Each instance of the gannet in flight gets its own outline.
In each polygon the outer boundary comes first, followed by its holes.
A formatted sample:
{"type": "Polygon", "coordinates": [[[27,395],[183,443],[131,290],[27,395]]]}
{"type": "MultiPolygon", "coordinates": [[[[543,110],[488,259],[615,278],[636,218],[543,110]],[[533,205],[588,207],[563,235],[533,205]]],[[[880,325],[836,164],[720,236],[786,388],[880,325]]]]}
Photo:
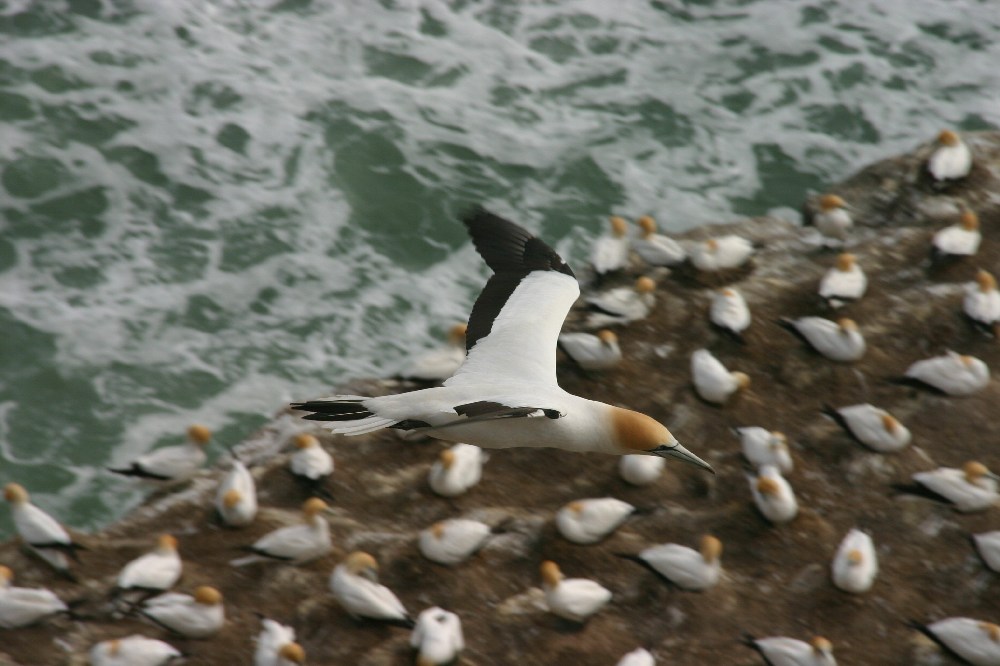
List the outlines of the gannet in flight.
{"type": "Polygon", "coordinates": [[[494,273],[474,305],[467,329],[467,358],[457,372],[440,387],[374,398],[346,394],[291,405],[296,409],[311,413],[303,418],[331,422],[327,425],[335,434],[358,435],[389,427],[408,431],[417,430],[440,439],[491,448],[529,446],[614,454],[643,453],[677,459],[713,471],[710,465],[685,449],[663,425],[644,414],[575,396],[559,388],[556,377],[556,342],[564,318],[581,291],[572,270],[548,245],[519,226],[479,208],[463,219],[475,246],[494,273]]]}

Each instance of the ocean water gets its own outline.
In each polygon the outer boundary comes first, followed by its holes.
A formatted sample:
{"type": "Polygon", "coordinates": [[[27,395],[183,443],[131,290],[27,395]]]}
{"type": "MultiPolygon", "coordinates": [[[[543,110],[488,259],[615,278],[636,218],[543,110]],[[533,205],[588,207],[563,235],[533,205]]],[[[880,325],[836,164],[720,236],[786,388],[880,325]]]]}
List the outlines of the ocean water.
{"type": "MultiPolygon", "coordinates": [[[[141,500],[143,488],[102,470],[158,446],[180,442],[187,424],[202,421],[216,431],[213,457],[251,432],[290,400],[314,397],[345,378],[394,373],[465,317],[487,274],[455,218],[472,203],[482,203],[544,235],[572,263],[581,264],[609,214],[652,215],[669,231],[769,212],[794,217],[804,197],[876,159],[910,149],[946,126],[967,131],[1000,127],[1000,14],[991,0],[542,1],[134,0],[0,0],[0,482],[21,481],[48,510],[77,529],[98,529],[141,500]]],[[[12,532],[7,512],[0,511],[0,539],[12,532]]]]}

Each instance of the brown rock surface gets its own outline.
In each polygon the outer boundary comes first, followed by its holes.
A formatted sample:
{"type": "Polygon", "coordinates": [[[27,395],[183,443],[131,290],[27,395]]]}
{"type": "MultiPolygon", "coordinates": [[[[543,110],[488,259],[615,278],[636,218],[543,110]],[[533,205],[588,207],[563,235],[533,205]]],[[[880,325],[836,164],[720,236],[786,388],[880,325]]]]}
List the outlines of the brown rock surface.
{"type": "MultiPolygon", "coordinates": [[[[164,638],[190,655],[189,664],[250,664],[259,612],[294,626],[312,664],[396,665],[413,663],[408,630],[352,621],[337,605],[326,588],[328,575],[341,556],[360,547],[379,558],[382,579],[414,614],[434,604],[460,614],[468,645],[462,664],[614,664],[624,653],[644,645],[666,664],[759,664],[760,658],[739,642],[742,635],[827,636],[842,664],[913,665],[928,648],[905,623],[957,615],[1000,621],[1000,577],[984,568],[968,541],[968,534],[1000,528],[1000,508],[966,516],[926,500],[893,494],[891,483],[907,481],[912,472],[977,459],[1000,471],[996,418],[1000,410],[999,382],[968,398],[949,398],[890,383],[914,361],[950,349],[980,357],[995,371],[1000,367],[1000,345],[962,319],[962,286],[979,267],[997,271],[1000,247],[1000,135],[968,135],[977,163],[967,181],[935,188],[921,168],[928,148],[875,164],[832,189],[851,204],[857,227],[850,245],[871,282],[865,298],[841,310],[860,324],[869,352],[857,364],[828,363],[774,323],[779,317],[826,313],[816,294],[817,282],[836,256],[809,239],[813,232],[772,218],[727,225],[761,244],[753,270],[736,281],[754,314],[744,347],[710,329],[706,280],[683,270],[663,278],[654,316],[618,331],[627,362],[600,377],[587,377],[564,364],[560,381],[571,392],[647,412],[665,423],[686,446],[716,466],[717,477],[673,462],[655,485],[635,489],[618,478],[615,458],[544,450],[493,451],[479,486],[452,501],[431,494],[425,476],[442,443],[403,443],[391,431],[353,439],[316,434],[335,457],[334,555],[301,567],[270,563],[232,569],[238,548],[296,516],[304,497],[285,469],[286,454],[279,452],[293,434],[314,427],[286,413],[238,448],[257,478],[262,512],[247,529],[223,529],[213,520],[209,502],[222,469],[206,470],[184,489],[154,494],[144,506],[98,535],[80,536],[90,548],[77,570],[82,583],[60,581],[15,543],[0,545],[0,561],[15,569],[17,585],[50,585],[63,599],[84,599],[80,611],[92,620],[56,619],[32,628],[0,631],[0,652],[21,666],[86,663],[86,652],[95,641],[137,633],[164,638]],[[140,620],[106,618],[104,599],[122,565],[151,547],[156,533],[176,534],[185,564],[182,592],[209,583],[224,592],[228,623],[216,638],[201,641],[176,639],[140,620]],[[789,476],[803,510],[792,523],[774,528],[752,507],[738,444],[729,427],[757,424],[787,433],[797,467],[789,476]],[[723,541],[724,582],[703,594],[671,590],[649,571],[614,555],[665,541],[694,545],[705,532],[723,541]],[[594,578],[614,592],[613,602],[581,628],[540,611],[538,564],[555,559],[567,575],[594,578]],[[551,521],[555,511],[570,499],[614,496],[646,509],[601,544],[580,547],[559,538],[551,521]],[[913,431],[913,446],[885,456],[865,450],[819,413],[823,403],[839,406],[869,401],[890,411],[913,431]],[[470,561],[450,569],[427,561],[416,551],[415,533],[435,521],[461,515],[501,526],[501,533],[470,561]],[[841,593],[829,581],[829,562],[842,536],[854,525],[871,532],[882,567],[873,590],[863,597],[841,593]],[[707,405],[692,394],[689,354],[707,346],[728,366],[751,374],[750,392],[722,408],[707,405]],[[978,256],[929,274],[928,250],[932,232],[956,219],[960,202],[979,211],[984,239],[978,256]]],[[[391,382],[358,382],[348,392],[398,391],[391,382]]],[[[716,232],[716,227],[693,231],[692,239],[716,232]]]]}

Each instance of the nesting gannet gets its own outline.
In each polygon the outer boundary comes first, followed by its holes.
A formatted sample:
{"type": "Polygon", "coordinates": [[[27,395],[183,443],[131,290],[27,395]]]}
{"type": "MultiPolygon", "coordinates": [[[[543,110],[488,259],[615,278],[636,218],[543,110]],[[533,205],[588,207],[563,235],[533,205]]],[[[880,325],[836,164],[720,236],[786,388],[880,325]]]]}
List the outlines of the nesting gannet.
{"type": "Polygon", "coordinates": [[[832,644],[825,638],[817,636],[807,642],[786,637],[773,637],[758,639],[748,639],[748,644],[759,652],[770,666],[836,666],[832,644]]]}
{"type": "Polygon", "coordinates": [[[558,342],[559,347],[565,351],[567,355],[583,369],[590,371],[599,371],[611,369],[621,361],[622,355],[617,336],[614,332],[608,329],[603,329],[594,334],[579,332],[564,333],[559,335],[558,342]]]}
{"type": "Polygon", "coordinates": [[[645,263],[654,266],[673,266],[683,263],[686,258],[686,252],[680,244],[665,235],[658,234],[655,221],[649,216],[643,216],[638,219],[637,223],[641,230],[640,236],[632,240],[632,248],[645,263]]]}
{"type": "Polygon", "coordinates": [[[885,453],[897,451],[906,447],[911,442],[911,432],[887,411],[866,403],[837,408],[825,404],[822,411],[834,420],[851,436],[864,445],[875,451],[885,453]]]}
{"type": "Polygon", "coordinates": [[[587,318],[586,325],[592,328],[614,325],[621,325],[646,318],[655,304],[655,282],[649,277],[643,276],[638,278],[632,287],[617,287],[585,297],[591,311],[587,318]]]}
{"type": "Polygon", "coordinates": [[[56,614],[68,611],[68,607],[54,593],[47,589],[39,589],[14,587],[10,584],[13,579],[13,571],[9,568],[0,564],[0,628],[10,629],[29,625],[56,614]]]}
{"type": "Polygon", "coordinates": [[[311,494],[332,501],[332,495],[325,485],[334,471],[334,461],[332,457],[320,444],[319,440],[311,434],[300,433],[292,440],[296,450],[289,459],[289,468],[293,475],[303,483],[311,494]]]}
{"type": "Polygon", "coordinates": [[[464,519],[450,519],[435,523],[428,528],[421,531],[418,540],[419,550],[425,557],[440,564],[453,565],[465,561],[481,548],[491,533],[491,527],[479,521],[464,519]]]}
{"type": "Polygon", "coordinates": [[[550,612],[565,619],[577,622],[583,622],[610,601],[612,593],[595,581],[580,578],[566,579],[557,564],[551,561],[544,561],[540,567],[546,603],[550,612]]]}
{"type": "Polygon", "coordinates": [[[458,443],[447,449],[442,450],[429,472],[428,479],[430,487],[435,493],[444,497],[455,497],[466,492],[480,481],[482,473],[482,466],[487,456],[478,446],[462,443],[458,443]]]}
{"type": "Polygon", "coordinates": [[[954,396],[963,396],[970,395],[984,388],[989,382],[989,369],[982,360],[968,355],[962,355],[949,351],[943,355],[915,362],[906,371],[905,378],[926,385],[943,393],[954,396]]]}
{"type": "Polygon", "coordinates": [[[221,481],[217,490],[215,504],[216,509],[223,522],[227,525],[235,527],[247,525],[254,520],[258,508],[255,482],[253,476],[242,462],[234,459],[231,469],[221,481]]]}
{"type": "Polygon", "coordinates": [[[174,647],[163,641],[139,635],[132,635],[124,638],[105,640],[94,645],[89,652],[89,662],[91,666],[164,666],[182,657],[182,653],[174,647]]]}
{"type": "Polygon", "coordinates": [[[580,544],[593,544],[605,538],[625,522],[630,515],[635,512],[635,507],[629,503],[613,498],[582,499],[569,502],[558,511],[555,518],[556,525],[561,535],[568,540],[580,544]]]}
{"type": "Polygon", "coordinates": [[[263,536],[248,548],[255,554],[231,561],[234,566],[241,566],[265,559],[283,560],[299,564],[324,556],[331,551],[332,547],[328,523],[322,514],[329,508],[320,498],[310,498],[301,506],[304,517],[303,524],[282,527],[263,536]]]}
{"type": "Polygon", "coordinates": [[[932,259],[937,261],[966,256],[971,256],[977,253],[981,240],[980,226],[978,216],[972,210],[966,210],[962,213],[959,223],[944,228],[936,232],[932,240],[932,259]]]}
{"type": "Polygon", "coordinates": [[[403,605],[390,589],[378,583],[378,565],[374,557],[362,551],[354,551],[334,568],[329,580],[330,588],[335,598],[348,614],[357,618],[364,618],[413,626],[413,622],[403,605]]]}
{"type": "Polygon", "coordinates": [[[645,415],[574,396],[559,388],[556,379],[556,340],[566,314],[579,294],[579,286],[571,270],[550,247],[520,227],[480,209],[464,219],[478,251],[495,271],[472,309],[467,337],[468,356],[459,371],[440,387],[375,398],[344,396],[293,404],[296,409],[313,412],[304,418],[332,422],[327,426],[336,433],[357,435],[389,427],[406,430],[421,429],[428,436],[490,448],[529,446],[618,454],[641,453],[671,457],[711,470],[709,465],[683,448],[665,427],[645,415]]]}
{"type": "Polygon", "coordinates": [[[819,287],[819,295],[833,308],[841,307],[845,302],[861,299],[867,288],[867,277],[856,261],[855,255],[848,253],[842,253],[837,258],[834,266],[828,270],[821,280],[819,287]]]}
{"type": "Polygon", "coordinates": [[[798,505],[791,486],[782,476],[778,468],[772,465],[765,465],[760,468],[757,475],[748,477],[753,498],[757,507],[767,520],[776,524],[784,523],[794,519],[798,511],[798,505]]]}
{"type": "Polygon", "coordinates": [[[853,221],[846,209],[846,203],[841,197],[833,194],[824,194],[819,200],[820,210],[812,218],[813,225],[825,236],[840,240],[844,240],[853,227],[853,221]]]}
{"type": "Polygon", "coordinates": [[[267,618],[261,618],[262,629],[256,638],[256,647],[254,655],[254,666],[286,666],[305,663],[305,653],[301,645],[295,642],[295,632],[293,628],[267,618]]]}
{"type": "Polygon", "coordinates": [[[421,612],[418,617],[409,644],[417,650],[416,666],[444,666],[457,663],[459,655],[465,646],[460,618],[456,614],[437,607],[431,607],[421,612]]]}
{"type": "Polygon", "coordinates": [[[629,242],[628,237],[628,224],[622,217],[614,216],[609,219],[611,231],[610,235],[603,235],[597,238],[592,245],[591,262],[597,274],[603,274],[620,270],[626,266],[628,261],[629,242]]]}
{"type": "Polygon", "coordinates": [[[419,356],[399,375],[403,378],[426,382],[440,382],[451,376],[461,365],[465,358],[465,348],[466,324],[455,324],[449,329],[447,342],[444,346],[427,352],[419,356]]]}
{"type": "Polygon", "coordinates": [[[148,600],[139,608],[139,612],[157,624],[188,638],[205,638],[219,631],[225,622],[224,606],[221,593],[213,587],[201,586],[196,588],[193,595],[178,593],[166,593],[148,600]]]}
{"type": "Polygon", "coordinates": [[[972,512],[985,510],[992,506],[1000,497],[998,493],[998,475],[994,474],[984,465],[976,461],[970,461],[965,463],[961,469],[956,468],[942,467],[931,471],[915,473],[911,478],[920,487],[916,489],[901,486],[900,489],[909,492],[916,492],[951,504],[959,512],[972,512]]]}
{"type": "Polygon", "coordinates": [[[666,464],[666,460],[660,457],[629,454],[620,457],[618,465],[619,474],[627,483],[638,486],[644,486],[652,483],[660,477],[666,464]]]}
{"type": "Polygon", "coordinates": [[[996,624],[964,617],[952,617],[926,625],[914,625],[917,629],[948,650],[974,666],[1000,666],[1000,627],[996,624]]]}
{"type": "Polygon", "coordinates": [[[871,588],[878,573],[878,564],[877,557],[871,537],[867,534],[857,529],[851,529],[842,541],[834,556],[831,567],[832,580],[835,586],[844,591],[856,594],[867,592],[871,588]]]}
{"type": "Polygon", "coordinates": [[[186,444],[166,447],[155,450],[136,459],[126,468],[107,468],[113,473],[159,481],[180,481],[190,478],[204,463],[207,457],[204,449],[211,439],[211,431],[203,425],[191,425],[187,432],[189,440],[186,444]]]}
{"type": "Polygon", "coordinates": [[[4,498],[11,504],[11,515],[19,535],[29,547],[57,570],[68,573],[69,565],[67,554],[78,562],[76,550],[85,548],[73,540],[65,529],[47,513],[30,502],[29,493],[18,483],[8,483],[4,489],[4,498]]]}
{"type": "Polygon", "coordinates": [[[1000,291],[998,291],[996,281],[992,274],[984,270],[978,270],[974,283],[966,284],[966,293],[963,300],[963,311],[973,322],[994,332],[1000,321],[1000,291]]]}
{"type": "Polygon", "coordinates": [[[733,428],[733,430],[740,439],[742,452],[744,456],[753,466],[758,468],[764,465],[775,465],[783,474],[792,471],[794,464],[789,451],[786,436],[781,432],[768,430],[758,426],[733,428]]]}
{"type": "Polygon", "coordinates": [[[716,358],[707,349],[701,349],[692,353],[691,360],[691,371],[695,388],[699,396],[706,401],[717,404],[724,404],[735,392],[748,388],[750,384],[749,376],[741,372],[731,372],[716,358]]]}
{"type": "Polygon", "coordinates": [[[182,572],[182,561],[177,550],[177,539],[171,535],[165,534],[159,537],[155,549],[129,562],[120,572],[117,578],[116,587],[122,590],[134,589],[159,592],[167,590],[179,580],[182,572]]]}
{"type": "Polygon", "coordinates": [[[623,656],[615,666],[655,666],[655,660],[652,654],[644,648],[638,648],[623,656]]]}
{"type": "Polygon", "coordinates": [[[721,237],[711,238],[694,246],[689,253],[689,258],[693,266],[700,271],[709,272],[723,271],[742,267],[751,257],[754,250],[752,243],[747,239],[734,235],[727,235],[721,237]]]}
{"type": "Polygon", "coordinates": [[[677,586],[687,590],[698,591],[711,588],[718,583],[721,572],[721,563],[722,543],[715,536],[705,535],[701,539],[699,551],[686,546],[672,543],[653,546],[645,549],[635,556],[623,556],[639,562],[677,586]]]}
{"type": "Polygon", "coordinates": [[[742,340],[742,332],[747,329],[751,322],[751,314],[744,298],[738,291],[732,288],[724,288],[715,292],[711,302],[709,314],[711,323],[742,340]]]}
{"type": "Polygon", "coordinates": [[[778,320],[782,326],[802,339],[821,355],[831,360],[841,362],[850,362],[858,360],[864,355],[866,348],[865,341],[855,322],[851,319],[843,318],[835,322],[821,317],[808,316],[793,320],[785,319],[778,320]]]}
{"type": "Polygon", "coordinates": [[[928,160],[927,167],[934,179],[940,181],[961,179],[968,175],[972,165],[972,156],[971,151],[956,132],[949,130],[943,130],[938,135],[935,148],[928,160]]]}
{"type": "Polygon", "coordinates": [[[972,539],[977,551],[982,558],[987,567],[996,572],[1000,573],[1000,530],[972,535],[972,539]]]}

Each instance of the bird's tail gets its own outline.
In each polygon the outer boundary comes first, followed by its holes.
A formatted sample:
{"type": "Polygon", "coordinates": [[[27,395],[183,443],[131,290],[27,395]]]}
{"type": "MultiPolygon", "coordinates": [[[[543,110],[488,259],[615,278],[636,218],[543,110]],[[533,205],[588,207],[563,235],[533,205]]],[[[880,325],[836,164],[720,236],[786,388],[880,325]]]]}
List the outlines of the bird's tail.
{"type": "Polygon", "coordinates": [[[339,424],[328,423],[324,426],[336,434],[357,435],[368,433],[396,424],[398,420],[379,416],[364,407],[363,403],[372,398],[350,395],[339,395],[329,398],[290,404],[293,409],[312,413],[303,416],[304,419],[327,422],[336,422],[339,424]]]}

